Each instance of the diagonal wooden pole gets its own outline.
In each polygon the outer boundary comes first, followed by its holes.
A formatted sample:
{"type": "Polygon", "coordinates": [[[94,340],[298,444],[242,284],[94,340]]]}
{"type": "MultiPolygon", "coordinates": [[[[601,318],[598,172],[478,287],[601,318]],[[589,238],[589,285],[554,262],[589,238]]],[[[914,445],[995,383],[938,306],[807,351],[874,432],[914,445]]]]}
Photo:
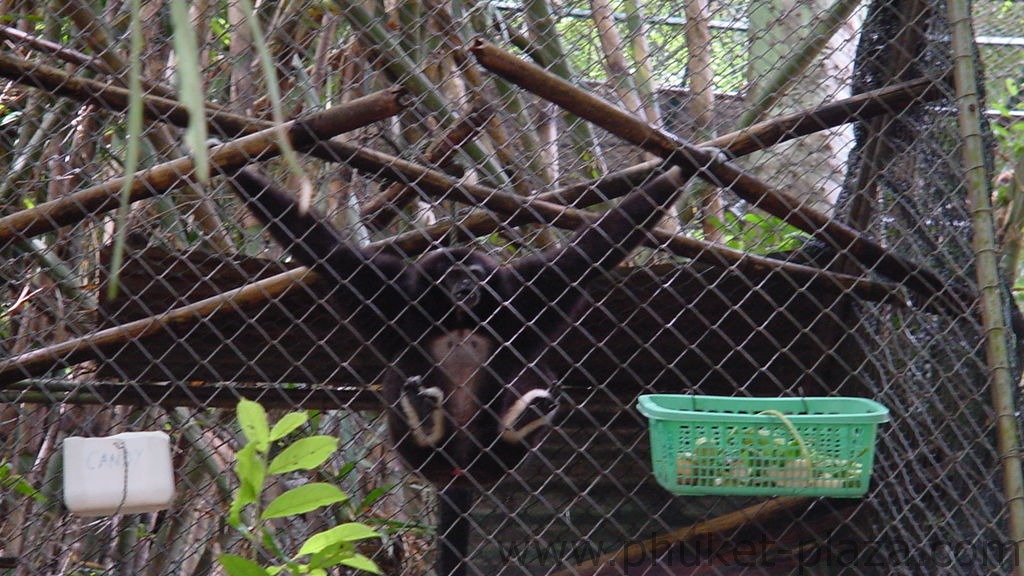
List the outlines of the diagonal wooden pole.
{"type": "Polygon", "coordinates": [[[0,390],[7,385],[28,378],[45,374],[58,366],[67,366],[98,358],[121,349],[125,342],[137,340],[162,332],[188,327],[219,314],[236,313],[239,309],[264,303],[269,299],[281,297],[296,289],[301,289],[303,282],[311,281],[313,273],[306,268],[300,267],[163,313],[102,330],[0,361],[0,390]]]}
{"type": "MultiPolygon", "coordinates": [[[[296,148],[306,148],[318,142],[392,116],[404,109],[406,100],[404,91],[393,87],[301,119],[270,127],[227,143],[216,146],[209,151],[209,160],[211,167],[222,172],[238,169],[249,163],[277,155],[282,147],[282,133],[286,142],[296,148]]],[[[54,230],[92,215],[116,208],[120,203],[120,193],[126,179],[131,179],[129,203],[150,197],[186,185],[194,169],[193,160],[188,157],[182,157],[69,195],[7,216],[0,219],[0,247],[13,240],[20,240],[54,230]]]]}
{"type": "Polygon", "coordinates": [[[903,282],[921,295],[937,295],[943,305],[957,312],[965,312],[974,303],[975,295],[920,265],[909,261],[887,250],[881,245],[847,226],[803,205],[794,199],[716,155],[713,150],[697,146],[657,128],[602,99],[548,72],[542,68],[504,51],[478,37],[469,48],[482,66],[509,81],[575,114],[596,124],[627,141],[676,165],[697,167],[700,175],[719,186],[727,188],[754,205],[836,248],[849,254],[866,268],[903,282]]]}

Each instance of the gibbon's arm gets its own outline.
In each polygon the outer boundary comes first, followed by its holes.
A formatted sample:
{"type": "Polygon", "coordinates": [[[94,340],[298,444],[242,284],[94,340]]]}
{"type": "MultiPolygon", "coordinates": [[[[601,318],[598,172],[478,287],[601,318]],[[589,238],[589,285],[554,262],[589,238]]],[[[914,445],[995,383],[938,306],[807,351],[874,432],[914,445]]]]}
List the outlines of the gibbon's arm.
{"type": "Polygon", "coordinates": [[[660,221],[667,206],[675,199],[685,185],[686,179],[679,167],[673,167],[626,196],[615,206],[606,212],[595,222],[580,229],[570,243],[562,248],[523,258],[512,265],[513,271],[524,285],[514,299],[513,306],[529,320],[540,323],[542,331],[565,320],[582,298],[581,288],[599,275],[616,267],[642,242],[644,235],[660,221]]]}
{"type": "Polygon", "coordinates": [[[397,282],[403,268],[401,261],[395,257],[382,254],[370,255],[357,247],[347,244],[339,231],[322,217],[311,210],[302,213],[296,198],[278,187],[272,180],[256,168],[248,167],[228,176],[237,192],[252,213],[266,226],[275,240],[302,264],[322,274],[330,276],[332,281],[345,288],[359,303],[394,297],[399,290],[397,282]]]}

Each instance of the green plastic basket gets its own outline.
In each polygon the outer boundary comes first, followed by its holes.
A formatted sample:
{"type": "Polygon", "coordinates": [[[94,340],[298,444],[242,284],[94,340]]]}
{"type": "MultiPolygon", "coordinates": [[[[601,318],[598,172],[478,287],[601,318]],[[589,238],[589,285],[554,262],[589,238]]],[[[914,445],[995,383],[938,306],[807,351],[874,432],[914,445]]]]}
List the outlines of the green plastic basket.
{"type": "Polygon", "coordinates": [[[780,495],[860,497],[868,490],[873,461],[878,424],[889,420],[888,409],[875,401],[858,398],[793,398],[763,399],[661,394],[640,396],[638,410],[649,419],[653,468],[659,484],[675,494],[700,495],[780,495]]]}

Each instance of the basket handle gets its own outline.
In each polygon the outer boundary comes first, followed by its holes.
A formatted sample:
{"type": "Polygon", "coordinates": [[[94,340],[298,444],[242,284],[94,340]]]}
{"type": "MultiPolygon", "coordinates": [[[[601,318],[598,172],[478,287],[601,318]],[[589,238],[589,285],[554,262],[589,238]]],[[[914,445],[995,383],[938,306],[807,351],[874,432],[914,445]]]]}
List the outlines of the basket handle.
{"type": "Polygon", "coordinates": [[[802,436],[786,415],[778,410],[769,409],[758,412],[758,415],[763,415],[772,416],[780,420],[797,444],[800,450],[801,455],[807,462],[809,468],[813,476],[813,460],[811,457],[811,453],[802,436]]]}

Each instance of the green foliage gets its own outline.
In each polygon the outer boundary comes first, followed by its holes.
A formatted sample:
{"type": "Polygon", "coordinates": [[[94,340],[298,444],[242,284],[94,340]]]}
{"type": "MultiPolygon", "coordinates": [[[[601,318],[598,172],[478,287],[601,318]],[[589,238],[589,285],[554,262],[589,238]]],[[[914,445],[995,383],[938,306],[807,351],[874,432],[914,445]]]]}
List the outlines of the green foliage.
{"type": "Polygon", "coordinates": [[[287,491],[276,498],[266,507],[261,516],[263,520],[282,517],[314,511],[322,507],[348,500],[348,496],[333,484],[323,483],[310,483],[287,491]]]}
{"type": "Polygon", "coordinates": [[[5,492],[11,490],[20,495],[31,498],[41,503],[46,502],[46,498],[39,492],[23,477],[15,472],[13,465],[6,462],[0,463],[0,486],[5,492]]]}
{"type": "Polygon", "coordinates": [[[1003,215],[1001,219],[1001,238],[1005,255],[1004,265],[1014,283],[1013,293],[1019,304],[1024,304],[1024,279],[1020,275],[1021,267],[1019,261],[1022,254],[1022,230],[1024,226],[1024,183],[1024,118],[1020,117],[1024,109],[1024,99],[1021,94],[1022,86],[1013,79],[1005,79],[1006,98],[995,101],[992,107],[1001,116],[992,123],[992,130],[997,144],[996,165],[997,180],[994,192],[995,201],[1003,215]]]}
{"type": "Polygon", "coordinates": [[[1018,81],[1012,78],[1006,78],[1005,83],[1006,98],[994,103],[991,107],[1000,115],[1001,121],[993,122],[992,129],[998,143],[999,157],[1010,167],[1016,164],[1018,159],[1024,156],[1024,120],[1018,115],[1024,112],[1024,98],[1021,93],[1023,88],[1018,81]]]}
{"type": "Polygon", "coordinates": [[[320,466],[337,450],[338,442],[336,438],[328,436],[315,436],[301,439],[288,446],[270,462],[269,472],[273,474],[281,474],[298,470],[311,470],[320,466]]]}
{"type": "Polygon", "coordinates": [[[721,242],[732,248],[752,253],[763,254],[796,250],[806,242],[806,234],[800,230],[775,217],[756,212],[749,212],[739,215],[729,212],[725,212],[725,222],[714,222],[721,235],[721,242]]]}
{"type": "Polygon", "coordinates": [[[193,158],[195,174],[200,182],[208,182],[210,175],[210,170],[207,152],[207,131],[205,114],[206,96],[203,86],[200,52],[192,23],[189,14],[189,4],[184,0],[171,0],[171,19],[173,26],[173,39],[177,61],[178,93],[182,103],[189,111],[189,122],[184,136],[184,140],[193,158]]]}
{"type": "Polygon", "coordinates": [[[141,153],[141,141],[144,135],[143,116],[143,92],[141,83],[143,38],[141,18],[141,0],[130,1],[131,16],[129,61],[130,67],[128,72],[129,86],[129,104],[127,118],[127,133],[124,169],[126,176],[120,192],[120,202],[116,218],[118,224],[110,266],[112,273],[109,283],[107,297],[112,300],[116,297],[119,290],[120,271],[123,264],[128,221],[130,192],[134,182],[134,176],[139,164],[141,153]]]}
{"type": "Polygon", "coordinates": [[[235,472],[238,478],[238,488],[229,510],[229,523],[248,540],[256,558],[276,558],[279,563],[266,567],[251,559],[231,554],[220,554],[219,560],[226,573],[232,576],[275,576],[281,574],[326,575],[331,567],[342,566],[379,574],[379,569],[372,560],[356,552],[355,545],[358,541],[381,537],[366,524],[351,522],[311,535],[292,557],[283,552],[268,521],[300,515],[349,500],[349,496],[333,484],[313,482],[285,491],[263,507],[264,489],[270,477],[297,471],[319,470],[338,449],[338,440],[332,436],[314,435],[284,443],[286,438],[309,421],[309,415],[304,412],[290,412],[272,425],[263,407],[257,403],[244,399],[239,402],[236,412],[240,430],[247,443],[236,454],[235,472]]]}

